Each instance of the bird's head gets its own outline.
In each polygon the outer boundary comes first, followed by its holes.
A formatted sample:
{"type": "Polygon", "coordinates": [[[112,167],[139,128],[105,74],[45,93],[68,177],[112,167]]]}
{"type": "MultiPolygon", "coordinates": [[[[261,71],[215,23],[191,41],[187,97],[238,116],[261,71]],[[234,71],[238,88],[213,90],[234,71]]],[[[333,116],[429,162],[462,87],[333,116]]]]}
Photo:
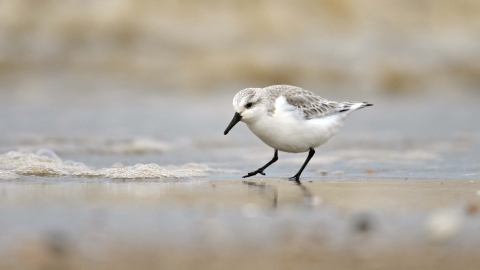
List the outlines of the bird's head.
{"type": "Polygon", "coordinates": [[[254,121],[259,118],[263,114],[264,110],[263,101],[261,97],[260,88],[248,88],[242,90],[236,94],[233,100],[233,106],[235,110],[235,115],[231,122],[223,134],[227,135],[230,130],[240,121],[248,123],[254,121]]]}

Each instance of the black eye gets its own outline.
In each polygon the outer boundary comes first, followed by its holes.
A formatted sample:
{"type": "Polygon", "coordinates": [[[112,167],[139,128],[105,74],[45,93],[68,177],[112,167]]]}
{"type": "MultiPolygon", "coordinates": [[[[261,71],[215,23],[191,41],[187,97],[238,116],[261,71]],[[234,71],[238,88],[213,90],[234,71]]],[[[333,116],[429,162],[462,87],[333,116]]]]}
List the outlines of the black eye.
{"type": "Polygon", "coordinates": [[[247,103],[246,106],[247,109],[252,107],[253,103],[247,103]]]}

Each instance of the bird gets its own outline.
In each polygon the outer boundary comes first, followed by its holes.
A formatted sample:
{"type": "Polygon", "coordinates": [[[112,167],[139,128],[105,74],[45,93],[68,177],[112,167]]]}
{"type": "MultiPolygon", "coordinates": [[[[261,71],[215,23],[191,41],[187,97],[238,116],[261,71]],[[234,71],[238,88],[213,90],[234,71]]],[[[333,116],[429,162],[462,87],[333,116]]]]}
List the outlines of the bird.
{"type": "Polygon", "coordinates": [[[373,105],[367,102],[340,102],[330,101],[299,87],[287,85],[275,85],[262,88],[247,88],[240,91],[233,97],[233,105],[235,113],[233,118],[225,130],[223,135],[227,135],[234,126],[241,121],[263,142],[274,149],[274,156],[266,165],[242,177],[244,178],[251,177],[258,174],[265,175],[264,170],[278,160],[278,151],[293,153],[299,153],[308,152],[308,155],[302,166],[296,174],[287,179],[301,185],[300,178],[303,171],[315,153],[315,148],[322,145],[339,132],[345,120],[353,111],[373,105]]]}

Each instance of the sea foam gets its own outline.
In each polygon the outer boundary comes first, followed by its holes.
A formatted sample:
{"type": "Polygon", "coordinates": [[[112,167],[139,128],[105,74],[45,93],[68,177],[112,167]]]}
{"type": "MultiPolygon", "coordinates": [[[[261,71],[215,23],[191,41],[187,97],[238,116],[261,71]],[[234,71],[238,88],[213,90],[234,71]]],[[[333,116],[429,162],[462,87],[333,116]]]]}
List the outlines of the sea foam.
{"type": "Polygon", "coordinates": [[[19,175],[14,173],[10,171],[8,171],[0,170],[0,178],[1,180],[16,179],[20,178],[20,176],[19,175]]]}
{"type": "Polygon", "coordinates": [[[168,178],[206,177],[211,173],[235,173],[238,171],[225,169],[213,169],[205,165],[192,163],[180,166],[160,166],[156,164],[137,164],[133,166],[125,166],[117,163],[108,168],[96,169],[81,163],[70,161],[64,161],[60,158],[52,151],[48,149],[42,149],[34,153],[24,153],[13,151],[0,155],[0,168],[9,171],[0,171],[0,178],[5,179],[14,179],[19,177],[19,175],[56,176],[95,177],[101,177],[115,179],[145,179],[168,178]]]}
{"type": "Polygon", "coordinates": [[[125,179],[170,178],[201,177],[205,177],[209,175],[207,171],[200,168],[196,168],[188,165],[180,166],[165,166],[163,167],[156,164],[137,164],[133,166],[105,168],[96,170],[81,171],[72,173],[72,175],[77,176],[102,177],[117,179],[125,179]]]}

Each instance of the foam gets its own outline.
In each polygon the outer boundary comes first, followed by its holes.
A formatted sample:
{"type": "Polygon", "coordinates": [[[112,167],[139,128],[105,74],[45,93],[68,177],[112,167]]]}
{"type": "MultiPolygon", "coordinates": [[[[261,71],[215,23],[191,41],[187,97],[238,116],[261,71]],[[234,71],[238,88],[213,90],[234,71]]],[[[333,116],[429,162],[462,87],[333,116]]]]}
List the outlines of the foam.
{"type": "Polygon", "coordinates": [[[84,164],[71,161],[67,161],[63,162],[52,150],[44,149],[40,149],[36,154],[30,153],[24,153],[13,151],[0,155],[0,167],[4,169],[10,169],[12,173],[26,175],[36,175],[40,176],[53,175],[70,175],[71,173],[86,170],[90,170],[90,168],[84,164]]]}
{"type": "Polygon", "coordinates": [[[15,169],[26,165],[39,163],[42,164],[60,164],[62,161],[55,159],[42,155],[38,155],[30,153],[22,153],[14,151],[7,152],[9,153],[0,155],[0,167],[7,169],[15,169]]]}
{"type": "Polygon", "coordinates": [[[205,170],[187,165],[181,166],[167,166],[163,167],[156,164],[137,164],[133,166],[106,168],[95,170],[76,172],[71,175],[78,176],[101,177],[116,179],[143,179],[166,178],[175,178],[198,177],[205,177],[209,175],[205,170]]]}
{"type": "Polygon", "coordinates": [[[20,178],[20,175],[17,174],[10,171],[8,171],[0,170],[0,179],[5,180],[12,179],[16,179],[20,178]]]}
{"type": "Polygon", "coordinates": [[[173,178],[205,177],[212,173],[239,173],[235,170],[223,169],[213,169],[205,165],[193,163],[180,166],[160,166],[156,164],[137,164],[133,166],[125,166],[120,163],[116,163],[108,168],[95,169],[84,164],[72,161],[62,161],[52,150],[46,149],[40,149],[36,154],[30,153],[24,153],[13,151],[0,155],[0,168],[11,170],[2,172],[3,177],[15,177],[15,175],[58,176],[93,177],[101,177],[115,179],[140,179],[173,178]]]}
{"type": "Polygon", "coordinates": [[[53,175],[61,176],[64,175],[69,175],[69,172],[62,169],[61,166],[57,166],[53,164],[46,164],[39,163],[35,164],[29,164],[18,168],[13,170],[12,172],[17,174],[28,175],[46,176],[53,175]]]}

